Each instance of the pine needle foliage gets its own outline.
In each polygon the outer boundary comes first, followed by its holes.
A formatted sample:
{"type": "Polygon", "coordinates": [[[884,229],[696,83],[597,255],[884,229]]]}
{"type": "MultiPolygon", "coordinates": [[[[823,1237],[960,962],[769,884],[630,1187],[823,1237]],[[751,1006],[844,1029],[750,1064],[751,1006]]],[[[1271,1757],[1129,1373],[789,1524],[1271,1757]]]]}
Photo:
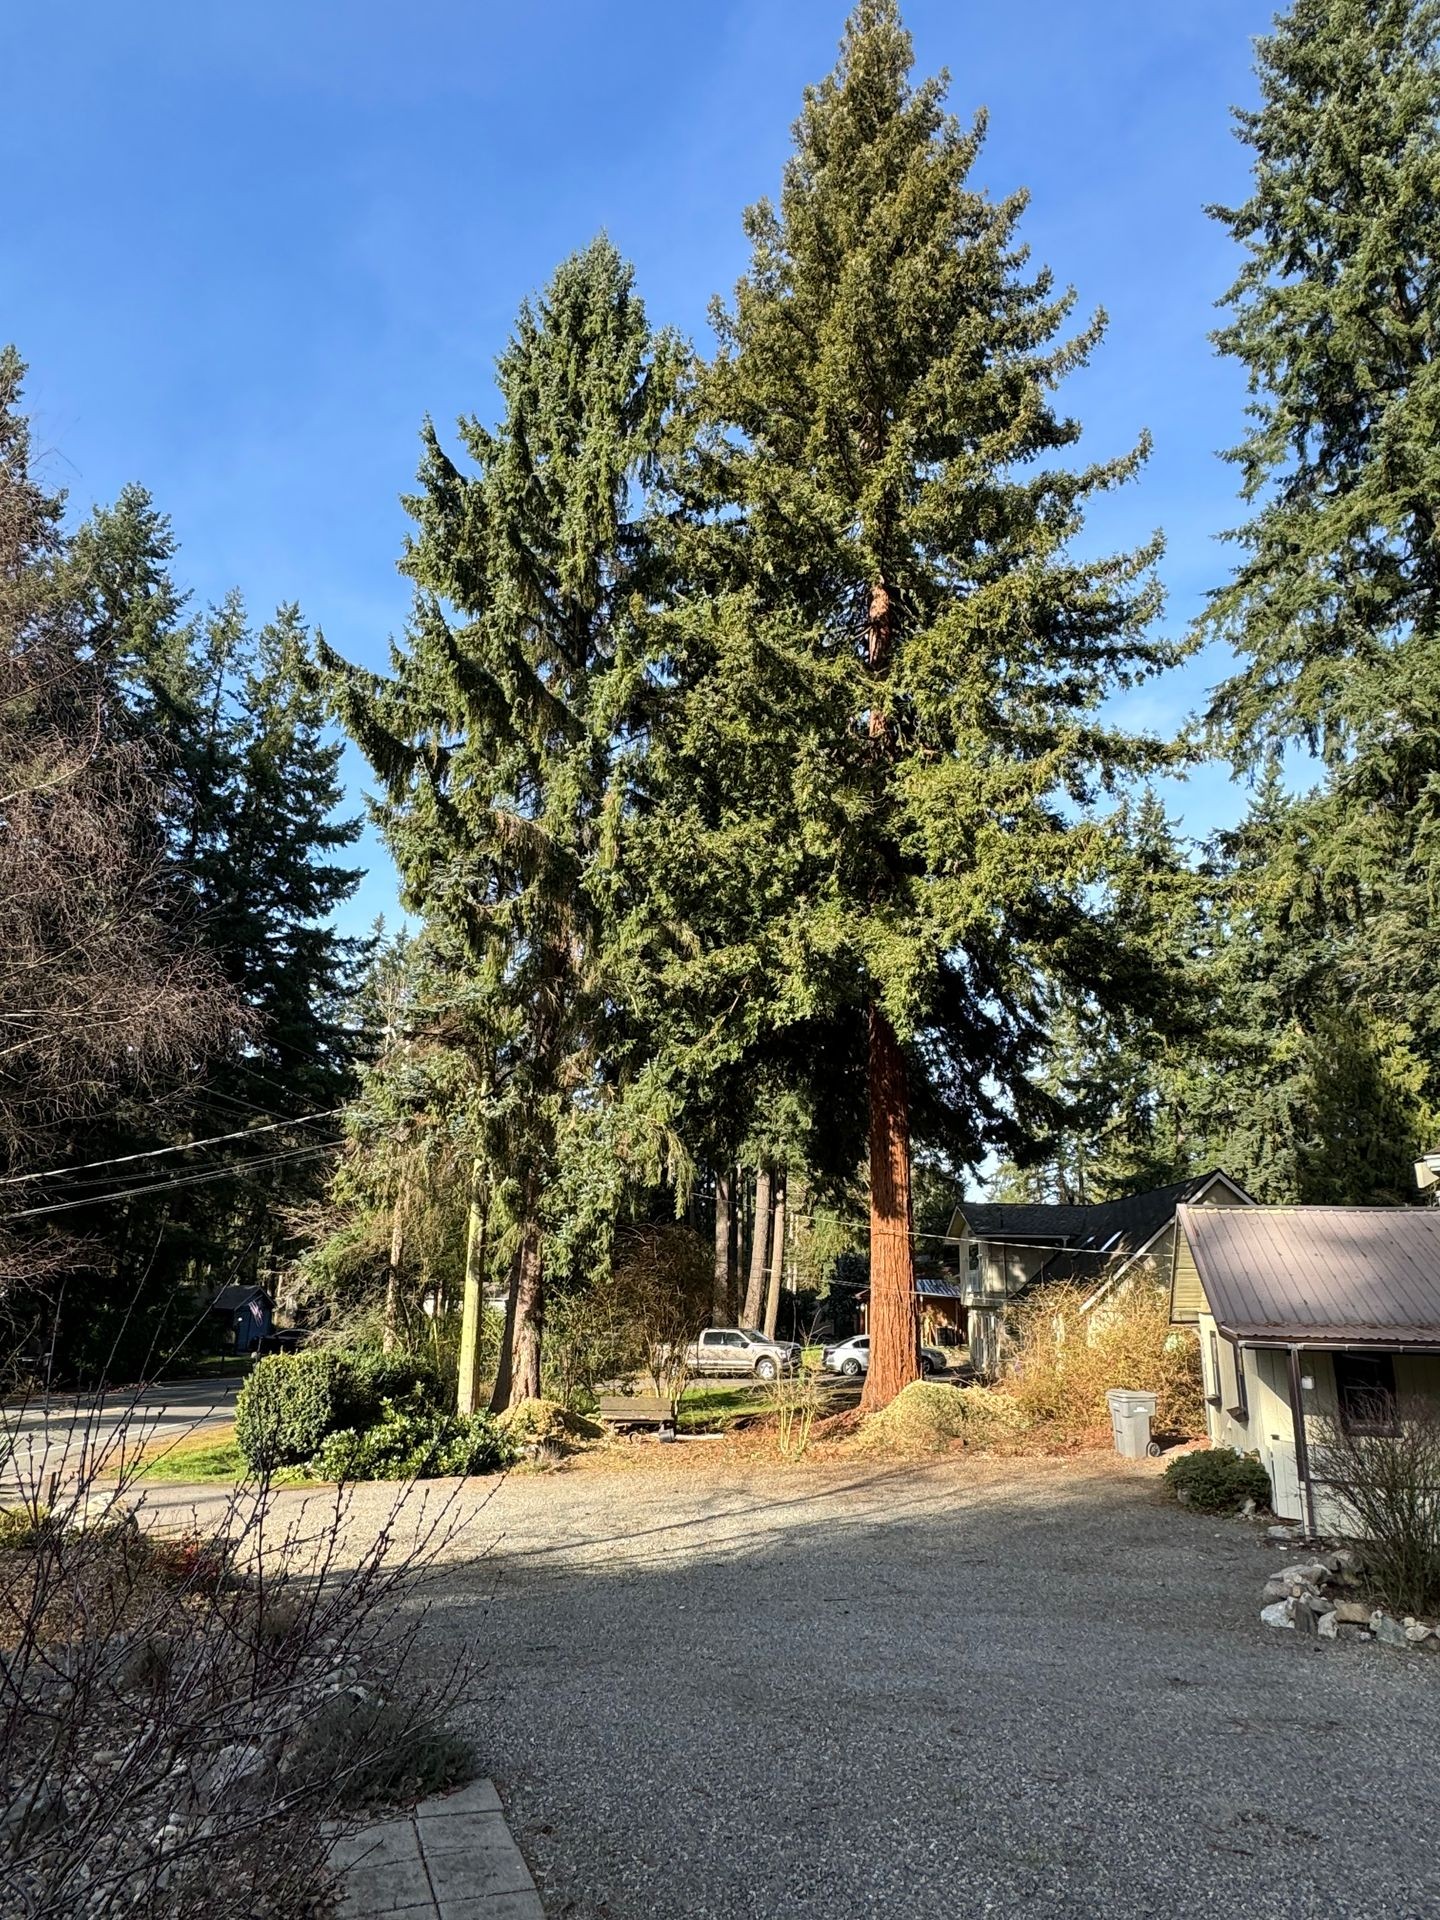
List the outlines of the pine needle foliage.
{"type": "Polygon", "coordinates": [[[764,927],[751,914],[735,993],[767,997],[781,1025],[810,1026],[811,1055],[835,1076],[823,1110],[865,1112],[868,1055],[874,1304],[897,1303],[866,1388],[878,1403],[916,1370],[908,1171],[910,1118],[972,1158],[1017,1136],[1049,977],[1113,1002],[1132,994],[1145,964],[1096,904],[1114,837],[1105,806],[1128,778],[1164,763],[1167,749],[1114,723],[1104,701],[1176,658],[1177,647],[1155,634],[1157,541],[1107,559],[1076,550],[1086,502],[1134,477],[1146,448],[1091,463],[1074,457],[1081,428],[1055,405],[1055,389],[1099,344],[1103,315],[1067,332],[1074,297],[1030,264],[1019,233],[1025,194],[994,199],[971,183],[985,120],[964,127],[944,110],[945,78],[911,82],[912,46],[891,0],[863,0],[848,21],[835,73],[807,93],[778,199],[749,209],[750,266],[730,302],[713,310],[720,350],[701,382],[694,489],[708,516],[695,572],[713,584],[712,609],[690,657],[692,746],[728,765],[766,759],[765,808],[747,811],[729,788],[707,821],[727,872],[759,866],[779,913],[764,927]],[[747,649],[758,668],[736,695],[747,649]]]}

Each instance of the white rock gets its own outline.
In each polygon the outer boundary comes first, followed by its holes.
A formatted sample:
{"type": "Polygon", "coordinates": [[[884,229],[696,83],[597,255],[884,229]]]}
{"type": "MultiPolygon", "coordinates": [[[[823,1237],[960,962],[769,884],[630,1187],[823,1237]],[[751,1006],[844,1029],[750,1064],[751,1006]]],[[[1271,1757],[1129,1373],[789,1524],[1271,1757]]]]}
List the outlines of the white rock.
{"type": "Polygon", "coordinates": [[[1285,1580],[1293,1585],[1318,1585],[1324,1582],[1330,1570],[1322,1561],[1292,1563],[1280,1568],[1274,1578],[1285,1580]]]}
{"type": "Polygon", "coordinates": [[[1405,1620],[1404,1631],[1407,1640],[1412,1644],[1418,1644],[1428,1639],[1431,1635],[1431,1629],[1422,1623],[1412,1619],[1405,1620]]]}
{"type": "Polygon", "coordinates": [[[1315,1624],[1315,1630],[1319,1637],[1334,1639],[1338,1639],[1338,1622],[1336,1612],[1332,1610],[1319,1616],[1315,1624]]]}
{"type": "Polygon", "coordinates": [[[1287,1599],[1277,1601],[1262,1608],[1260,1616],[1262,1622],[1271,1628],[1286,1628],[1294,1630],[1294,1601],[1287,1599]]]}

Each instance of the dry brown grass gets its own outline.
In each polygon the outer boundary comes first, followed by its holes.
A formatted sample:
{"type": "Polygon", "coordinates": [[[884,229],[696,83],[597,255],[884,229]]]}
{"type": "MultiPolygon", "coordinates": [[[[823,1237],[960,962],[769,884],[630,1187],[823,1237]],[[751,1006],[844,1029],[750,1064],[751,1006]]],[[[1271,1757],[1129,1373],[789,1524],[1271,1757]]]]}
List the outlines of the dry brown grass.
{"type": "Polygon", "coordinates": [[[1203,1396],[1198,1346],[1191,1333],[1170,1326],[1168,1290],[1151,1282],[1137,1281],[1115,1300],[1088,1315],[1079,1312],[1086,1293],[1075,1286],[1048,1287],[1023,1303],[1015,1315],[1015,1338],[1002,1388],[1015,1400],[1035,1429],[1070,1439],[1108,1439],[1110,1419],[1105,1396],[1110,1387],[1155,1392],[1158,1401],[1152,1426],[1155,1433],[1189,1437],[1204,1431],[1203,1396]]]}

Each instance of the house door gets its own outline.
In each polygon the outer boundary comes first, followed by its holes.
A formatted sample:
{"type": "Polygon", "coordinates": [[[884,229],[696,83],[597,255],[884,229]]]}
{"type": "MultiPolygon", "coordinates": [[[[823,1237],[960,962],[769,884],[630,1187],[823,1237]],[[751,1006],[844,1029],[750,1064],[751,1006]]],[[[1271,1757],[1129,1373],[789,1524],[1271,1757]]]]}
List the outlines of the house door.
{"type": "Polygon", "coordinates": [[[1273,1510],[1279,1519],[1304,1521],[1304,1512],[1294,1444],[1268,1439],[1261,1449],[1262,1462],[1271,1480],[1273,1510]]]}

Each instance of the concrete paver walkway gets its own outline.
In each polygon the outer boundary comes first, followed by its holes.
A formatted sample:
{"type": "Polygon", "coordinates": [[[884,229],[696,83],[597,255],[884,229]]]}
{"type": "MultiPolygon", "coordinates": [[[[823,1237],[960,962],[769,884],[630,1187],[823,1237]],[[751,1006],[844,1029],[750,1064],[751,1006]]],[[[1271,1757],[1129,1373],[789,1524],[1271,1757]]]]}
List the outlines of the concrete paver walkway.
{"type": "Polygon", "coordinates": [[[494,1784],[485,1779],[451,1794],[429,1798],[409,1814],[379,1821],[333,1842],[330,1863],[342,1880],[341,1920],[380,1920],[383,1915],[413,1920],[544,1920],[543,1910],[528,1869],[510,1833],[494,1784]]]}

